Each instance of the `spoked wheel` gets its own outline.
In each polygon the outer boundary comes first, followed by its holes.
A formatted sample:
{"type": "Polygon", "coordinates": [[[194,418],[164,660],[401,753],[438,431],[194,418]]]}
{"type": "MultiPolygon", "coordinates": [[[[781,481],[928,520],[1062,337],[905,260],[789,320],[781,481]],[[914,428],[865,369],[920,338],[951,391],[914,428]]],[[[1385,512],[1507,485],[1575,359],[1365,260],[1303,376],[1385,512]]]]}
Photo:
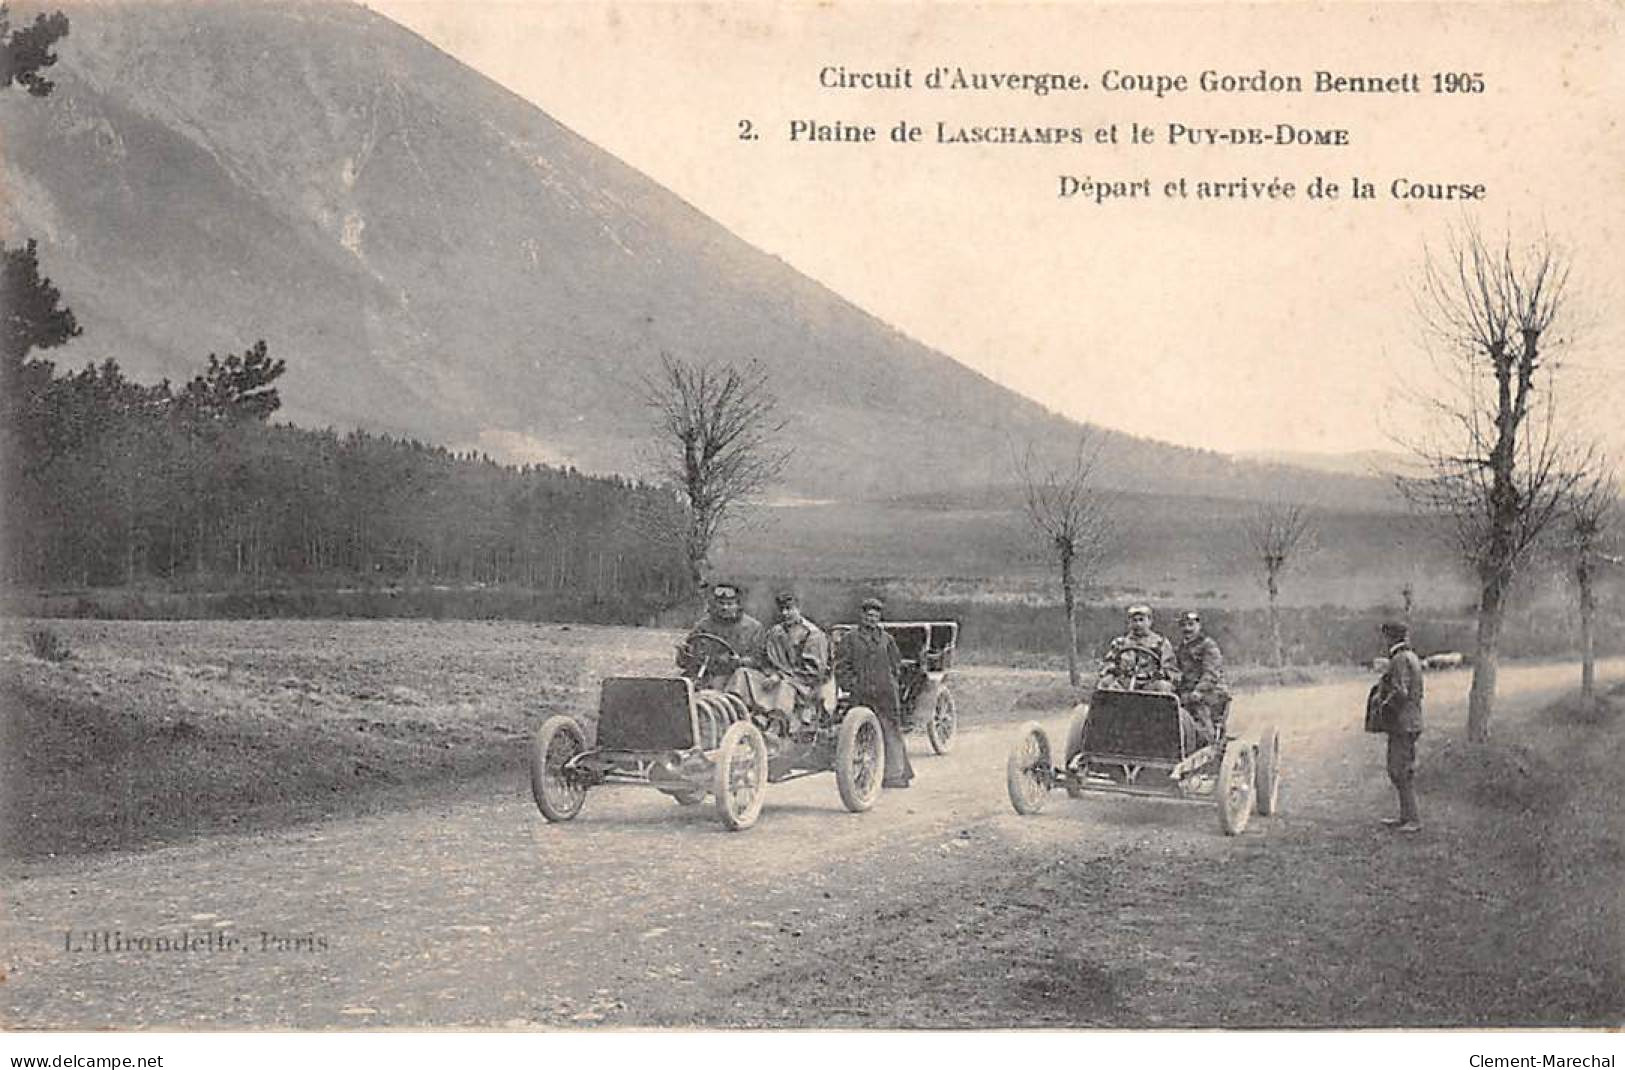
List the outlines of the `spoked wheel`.
{"type": "Polygon", "coordinates": [[[838,791],[843,804],[850,812],[868,811],[877,800],[882,786],[885,764],[884,739],[877,716],[867,707],[855,707],[848,711],[841,724],[836,743],[835,772],[838,791]]]}
{"type": "Polygon", "coordinates": [[[714,791],[718,816],[728,829],[736,831],[750,828],[759,816],[765,795],[768,759],[766,743],[759,729],[749,721],[740,721],[730,726],[724,734],[715,757],[715,782],[714,791]]]}
{"type": "Polygon", "coordinates": [[[1278,815],[1280,811],[1279,798],[1281,771],[1281,749],[1279,729],[1270,725],[1263,732],[1257,755],[1255,808],[1257,813],[1264,816],[1278,815]]]}
{"type": "MultiPolygon", "coordinates": [[[[1088,703],[1080,703],[1075,707],[1069,724],[1063,764],[1062,768],[1070,768],[1074,756],[1082,750],[1083,740],[1089,712],[1088,703]]],[[[1083,788],[1070,782],[1064,786],[1070,798],[1080,798],[1084,793],[1083,788]]]]}
{"type": "Polygon", "coordinates": [[[1023,815],[1036,814],[1042,810],[1055,778],[1050,742],[1047,735],[1037,722],[1029,721],[1020,728],[1020,735],[1007,758],[1007,788],[1014,810],[1023,815]]]}
{"type": "Polygon", "coordinates": [[[563,822],[575,817],[583,805],[587,787],[565,769],[566,762],[587,750],[584,733],[574,719],[565,715],[555,715],[545,721],[533,739],[530,757],[530,775],[533,797],[543,816],[550,822],[563,822]]]}
{"type": "Polygon", "coordinates": [[[937,693],[934,709],[927,725],[927,735],[934,752],[939,755],[944,755],[951,751],[955,742],[957,731],[957,713],[953,695],[945,685],[937,693]]]}
{"type": "Polygon", "coordinates": [[[1234,739],[1227,742],[1220,762],[1215,789],[1220,826],[1226,835],[1238,835],[1245,829],[1252,811],[1256,792],[1255,777],[1255,748],[1250,744],[1234,739]]]}

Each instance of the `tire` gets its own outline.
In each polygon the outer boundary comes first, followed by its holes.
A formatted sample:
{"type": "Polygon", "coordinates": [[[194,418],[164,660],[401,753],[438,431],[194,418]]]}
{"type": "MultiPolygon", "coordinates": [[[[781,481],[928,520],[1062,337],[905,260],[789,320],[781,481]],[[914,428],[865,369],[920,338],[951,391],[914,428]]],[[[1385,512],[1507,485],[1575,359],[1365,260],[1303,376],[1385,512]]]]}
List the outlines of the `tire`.
{"type": "MultiPolygon", "coordinates": [[[[1089,713],[1088,703],[1080,703],[1074,707],[1069,724],[1062,768],[1067,769],[1071,767],[1072,759],[1082,748],[1083,736],[1089,713]]],[[[1079,798],[1085,793],[1081,787],[1069,781],[1064,785],[1070,798],[1079,798]]]]}
{"type": "Polygon", "coordinates": [[[1237,740],[1226,743],[1220,763],[1215,788],[1220,826],[1224,833],[1231,836],[1239,835],[1246,827],[1253,808],[1256,791],[1255,777],[1256,751],[1254,745],[1237,740]]]}
{"type": "Polygon", "coordinates": [[[957,734],[957,713],[955,701],[950,690],[944,685],[937,692],[931,717],[927,725],[927,737],[936,755],[947,755],[953,748],[957,734]]]}
{"type": "Polygon", "coordinates": [[[585,734],[574,719],[565,715],[555,715],[545,721],[533,739],[530,756],[530,776],[533,798],[544,817],[551,822],[569,821],[578,814],[584,802],[587,787],[566,775],[563,767],[570,759],[586,750],[585,734]]]}
{"type": "Polygon", "coordinates": [[[1017,813],[1025,815],[1037,814],[1042,810],[1054,781],[1052,750],[1048,736],[1037,722],[1029,721],[1021,727],[1020,734],[1007,759],[1007,788],[1010,800],[1017,813]]]}
{"type": "Polygon", "coordinates": [[[843,804],[850,812],[863,812],[872,808],[880,795],[885,767],[884,737],[876,714],[866,707],[855,707],[848,711],[840,726],[836,742],[834,769],[838,791],[843,804]]]}
{"type": "Polygon", "coordinates": [[[1271,816],[1280,814],[1279,796],[1281,772],[1281,749],[1279,729],[1270,725],[1264,731],[1258,748],[1256,768],[1256,788],[1255,811],[1262,816],[1271,816]]]}
{"type": "Polygon", "coordinates": [[[767,747],[760,730],[751,722],[743,721],[731,725],[724,734],[715,756],[714,791],[717,813],[725,827],[732,831],[748,830],[756,821],[762,808],[767,782],[767,747]]]}

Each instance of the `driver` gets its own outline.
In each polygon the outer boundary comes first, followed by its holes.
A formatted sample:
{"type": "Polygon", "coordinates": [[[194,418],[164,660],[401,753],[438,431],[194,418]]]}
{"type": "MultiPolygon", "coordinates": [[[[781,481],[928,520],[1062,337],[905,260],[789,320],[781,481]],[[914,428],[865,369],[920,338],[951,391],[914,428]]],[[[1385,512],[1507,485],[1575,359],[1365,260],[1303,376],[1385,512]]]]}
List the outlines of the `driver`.
{"type": "Polygon", "coordinates": [[[1172,692],[1178,675],[1174,651],[1170,641],[1151,629],[1152,614],[1149,606],[1137,603],[1127,609],[1128,633],[1112,640],[1103,656],[1097,675],[1097,686],[1115,689],[1172,692]]]}
{"type": "Polygon", "coordinates": [[[712,588],[709,612],[695,624],[677,650],[676,663],[681,673],[695,680],[699,686],[720,689],[736,669],[743,665],[759,665],[765,635],[762,623],[742,610],[740,588],[734,583],[718,583],[712,588]],[[705,640],[702,636],[711,636],[724,642],[734,651],[731,655],[718,644],[705,640]]]}
{"type": "Polygon", "coordinates": [[[763,670],[746,665],[738,668],[728,681],[725,690],[741,697],[755,710],[781,715],[794,733],[809,726],[802,720],[831,671],[831,646],[826,634],[802,615],[795,594],[785,591],[775,596],[780,619],[766,634],[762,651],[763,670]]]}

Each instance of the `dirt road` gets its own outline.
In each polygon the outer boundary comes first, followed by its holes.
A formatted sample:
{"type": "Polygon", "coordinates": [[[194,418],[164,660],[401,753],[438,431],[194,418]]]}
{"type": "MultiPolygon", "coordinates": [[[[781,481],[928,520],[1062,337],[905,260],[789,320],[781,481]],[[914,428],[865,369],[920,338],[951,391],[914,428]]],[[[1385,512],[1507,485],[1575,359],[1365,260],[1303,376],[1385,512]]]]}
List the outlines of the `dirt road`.
{"type": "MultiPolygon", "coordinates": [[[[1162,968],[1154,941],[1099,974],[1042,968],[981,980],[1005,995],[961,1014],[909,1009],[933,981],[974,967],[920,956],[902,964],[852,947],[880,948],[896,925],[942,926],[942,948],[976,939],[974,914],[1042,917],[1053,894],[1082,894],[1104,874],[1197,864],[1214,871],[1264,857],[1288,834],[1360,838],[1389,802],[1376,744],[1358,731],[1364,681],[1247,694],[1236,701],[1236,726],[1279,725],[1287,755],[1282,818],[1257,819],[1239,840],[1220,836],[1212,807],[1153,800],[1054,798],[1040,817],[1018,818],[1006,800],[1002,773],[1011,727],[968,729],[945,759],[914,738],[916,787],[886,794],[870,814],[846,814],[827,775],[771,787],[760,824],[742,835],[723,832],[708,806],[682,809],[653,791],[595,789],[576,822],[546,825],[517,777],[488,783],[453,803],[248,838],[227,836],[149,852],[14,865],[6,875],[4,1021],[13,1028],[363,1028],[450,1025],[511,1028],[704,1024],[856,1024],[995,1025],[1012,998],[1054,1003],[1060,986],[1065,1014],[1020,1023],[1152,1025],[1209,1021],[1122,1002],[1162,968]],[[754,994],[766,978],[797,977],[821,1002],[777,1010],[754,994]],[[1075,886],[1025,885],[1014,867],[1040,858],[1079,876],[1075,886]],[[889,1006],[848,1005],[843,994],[864,971],[885,975],[889,1006]],[[960,890],[1002,880],[1002,901],[965,903],[960,890]],[[151,950],[160,939],[188,950],[151,950]]],[[[1101,942],[1193,924],[1192,902],[1147,900],[1099,919],[1101,942]]],[[[1502,692],[1508,715],[1572,684],[1575,671],[1569,665],[1503,669],[1502,692]]],[[[1468,674],[1430,676],[1429,716],[1459,723],[1468,674]]],[[[1280,933],[1279,954],[1312,954],[1281,917],[1253,916],[1252,942],[1280,933]]],[[[1450,851],[1448,821],[1429,826],[1430,850],[1450,851]]],[[[1194,903],[1196,914],[1231,908],[1229,903],[1194,903]]],[[[1277,1025],[1302,1020],[1283,1002],[1277,1025]]],[[[1624,662],[1603,665],[1604,680],[1620,675],[1624,662]]],[[[1066,720],[1058,714],[1045,722],[1059,736],[1066,720]]]]}

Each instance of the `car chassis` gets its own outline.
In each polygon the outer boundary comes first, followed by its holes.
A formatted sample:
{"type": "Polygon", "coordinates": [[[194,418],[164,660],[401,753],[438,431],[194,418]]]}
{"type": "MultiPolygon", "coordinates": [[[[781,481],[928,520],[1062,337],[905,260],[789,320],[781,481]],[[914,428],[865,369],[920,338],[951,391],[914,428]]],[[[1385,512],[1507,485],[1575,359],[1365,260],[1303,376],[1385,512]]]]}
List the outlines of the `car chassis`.
{"type": "Polygon", "coordinates": [[[718,817],[730,831],[752,827],[760,813],[766,785],[834,770],[842,804],[854,813],[870,809],[879,796],[884,767],[884,742],[876,714],[865,706],[837,709],[830,686],[801,712],[810,722],[794,729],[786,719],[753,713],[739,696],[696,686],[684,677],[616,677],[602,681],[595,745],[589,749],[584,731],[574,718],[559,714],[547,719],[533,738],[530,767],[533,798],[549,822],[569,821],[579,813],[589,788],[609,784],[650,786],[688,807],[713,796],[718,817]]]}
{"type": "Polygon", "coordinates": [[[1173,693],[1101,687],[1073,712],[1062,760],[1056,763],[1049,737],[1036,721],[1024,724],[1007,760],[1007,786],[1011,803],[1019,814],[1036,814],[1042,809],[1050,790],[1059,786],[1075,799],[1089,791],[1217,802],[1219,824],[1226,835],[1241,834],[1254,810],[1261,815],[1278,814],[1281,758],[1279,731],[1269,726],[1255,739],[1243,739],[1229,733],[1227,723],[1217,727],[1217,740],[1203,744],[1194,725],[1173,693]]]}

